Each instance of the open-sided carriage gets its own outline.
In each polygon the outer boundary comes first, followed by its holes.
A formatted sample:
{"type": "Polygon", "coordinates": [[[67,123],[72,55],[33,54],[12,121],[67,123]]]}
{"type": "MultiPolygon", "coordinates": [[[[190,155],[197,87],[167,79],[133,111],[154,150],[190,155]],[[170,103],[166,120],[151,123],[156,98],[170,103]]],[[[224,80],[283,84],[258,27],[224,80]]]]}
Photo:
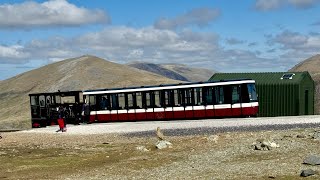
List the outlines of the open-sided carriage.
{"type": "Polygon", "coordinates": [[[63,92],[57,91],[59,92],[45,93],[39,93],[29,94],[30,99],[31,115],[32,127],[44,127],[53,124],[57,124],[57,120],[59,117],[58,112],[60,106],[64,108],[66,123],[73,123],[77,121],[77,118],[81,118],[81,108],[83,104],[83,98],[82,91],[71,91],[63,92]]]}

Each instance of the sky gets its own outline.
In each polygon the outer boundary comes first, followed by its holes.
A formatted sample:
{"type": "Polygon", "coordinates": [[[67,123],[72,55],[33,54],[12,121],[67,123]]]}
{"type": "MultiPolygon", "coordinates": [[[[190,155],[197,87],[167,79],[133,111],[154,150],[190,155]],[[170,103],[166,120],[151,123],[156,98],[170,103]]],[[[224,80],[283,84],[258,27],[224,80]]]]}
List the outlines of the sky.
{"type": "Polygon", "coordinates": [[[0,80],[4,80],[19,74],[54,62],[85,55],[94,55],[110,61],[122,64],[134,61],[139,61],[153,63],[174,63],[185,64],[191,67],[200,67],[222,72],[273,72],[286,71],[302,61],[319,53],[320,47],[320,0],[243,0],[239,1],[223,0],[108,0],[51,0],[47,1],[39,0],[1,0],[0,5],[0,80]]]}

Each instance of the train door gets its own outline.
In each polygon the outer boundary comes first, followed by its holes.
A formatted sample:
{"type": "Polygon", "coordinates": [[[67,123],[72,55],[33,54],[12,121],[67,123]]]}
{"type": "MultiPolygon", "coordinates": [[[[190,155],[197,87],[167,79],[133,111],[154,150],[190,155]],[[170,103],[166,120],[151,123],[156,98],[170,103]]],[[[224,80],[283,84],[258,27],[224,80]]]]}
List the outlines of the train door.
{"type": "Polygon", "coordinates": [[[40,118],[44,120],[46,120],[48,115],[47,112],[46,104],[46,100],[45,95],[40,95],[39,97],[40,113],[40,118]]]}
{"type": "Polygon", "coordinates": [[[200,87],[198,88],[194,88],[193,93],[193,98],[194,104],[193,106],[194,118],[202,118],[206,117],[206,108],[208,108],[208,116],[214,117],[213,109],[213,105],[208,106],[206,107],[203,100],[203,89],[205,89],[200,87]]]}
{"type": "Polygon", "coordinates": [[[155,101],[154,92],[150,91],[151,92],[145,92],[146,108],[146,119],[153,120],[155,119],[154,112],[155,101]]]}
{"type": "Polygon", "coordinates": [[[185,119],[184,104],[183,100],[184,100],[183,94],[184,90],[182,89],[177,89],[173,90],[174,92],[174,102],[173,113],[174,119],[185,119]]]}
{"type": "Polygon", "coordinates": [[[30,95],[30,99],[31,113],[32,125],[34,122],[38,122],[36,121],[41,119],[40,116],[40,111],[39,100],[39,96],[37,95],[30,95]]]}
{"type": "Polygon", "coordinates": [[[204,87],[202,88],[203,94],[203,103],[205,106],[205,116],[208,117],[213,117],[215,116],[214,101],[216,87],[204,87]]]}
{"type": "Polygon", "coordinates": [[[134,92],[130,93],[127,93],[125,97],[126,98],[126,102],[127,114],[128,121],[135,121],[136,119],[136,115],[135,110],[136,112],[137,104],[136,93],[134,92]]]}
{"type": "Polygon", "coordinates": [[[137,92],[135,93],[136,97],[136,101],[135,116],[134,116],[136,120],[145,120],[146,118],[145,101],[145,97],[143,92],[137,92]]]}
{"type": "Polygon", "coordinates": [[[184,97],[183,95],[184,99],[185,115],[186,118],[189,119],[194,118],[194,110],[193,112],[194,99],[193,88],[186,88],[188,89],[184,89],[184,97]]]}
{"type": "Polygon", "coordinates": [[[118,111],[119,107],[118,94],[111,94],[110,97],[110,121],[117,121],[118,119],[118,111]]]}
{"type": "Polygon", "coordinates": [[[128,119],[128,108],[127,103],[128,99],[128,95],[124,93],[120,93],[119,95],[118,93],[118,120],[121,121],[127,121],[128,119]]]}
{"type": "Polygon", "coordinates": [[[232,85],[230,86],[231,90],[231,106],[232,116],[236,117],[240,117],[242,114],[242,106],[240,100],[240,85],[232,85]]]}
{"type": "Polygon", "coordinates": [[[215,93],[215,101],[214,106],[215,116],[218,117],[227,117],[232,116],[231,105],[231,87],[229,86],[216,86],[215,93]]]}
{"type": "Polygon", "coordinates": [[[173,90],[164,90],[163,93],[164,100],[165,114],[165,118],[169,120],[174,118],[173,113],[174,98],[174,94],[173,90]]]}
{"type": "Polygon", "coordinates": [[[165,110],[163,102],[163,97],[161,91],[154,91],[154,116],[156,120],[160,120],[165,119],[165,110]]]}

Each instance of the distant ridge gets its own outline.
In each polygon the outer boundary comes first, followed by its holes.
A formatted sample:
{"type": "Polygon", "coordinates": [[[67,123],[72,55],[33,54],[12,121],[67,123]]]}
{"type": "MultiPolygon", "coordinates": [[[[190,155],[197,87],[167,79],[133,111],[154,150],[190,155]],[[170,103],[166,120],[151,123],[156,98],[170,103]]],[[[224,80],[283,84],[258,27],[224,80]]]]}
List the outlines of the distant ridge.
{"type": "Polygon", "coordinates": [[[147,85],[152,85],[178,83],[182,81],[174,80],[155,74],[128,66],[115,63],[90,55],[86,55],[84,56],[68,59],[50,64],[15,76],[6,80],[0,81],[0,99],[2,103],[0,105],[0,126],[5,129],[20,128],[26,128],[30,127],[30,120],[29,99],[28,94],[32,93],[61,91],[80,90],[106,88],[123,87],[147,85]]]}
{"type": "Polygon", "coordinates": [[[202,68],[194,68],[181,64],[158,64],[143,62],[132,62],[128,64],[128,65],[132,67],[147,71],[164,76],[168,78],[177,80],[193,82],[204,81],[206,81],[216,72],[211,70],[202,68]]]}
{"type": "Polygon", "coordinates": [[[171,70],[164,68],[160,65],[158,65],[150,63],[136,63],[134,64],[129,64],[129,66],[139,69],[147,71],[164,76],[168,78],[178,80],[185,81],[189,81],[188,79],[181,75],[171,70]]]}

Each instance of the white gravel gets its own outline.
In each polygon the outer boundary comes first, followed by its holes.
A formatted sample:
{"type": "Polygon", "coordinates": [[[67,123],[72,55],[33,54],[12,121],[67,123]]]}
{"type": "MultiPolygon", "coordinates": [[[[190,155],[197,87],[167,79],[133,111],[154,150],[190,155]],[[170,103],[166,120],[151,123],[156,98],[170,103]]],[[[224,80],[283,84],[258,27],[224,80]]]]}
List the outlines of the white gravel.
{"type": "MultiPolygon", "coordinates": [[[[243,118],[221,119],[214,119],[192,120],[159,121],[133,122],[121,122],[85,124],[75,125],[67,124],[67,131],[62,134],[78,135],[85,134],[94,134],[117,133],[136,133],[150,131],[154,131],[158,127],[164,130],[172,130],[202,128],[226,128],[224,129],[233,128],[237,128],[242,127],[246,129],[252,127],[259,128],[267,126],[291,126],[293,125],[302,126],[306,124],[312,124],[316,126],[320,125],[320,115],[311,115],[307,116],[297,116],[275,117],[243,118]]],[[[45,128],[40,128],[20,131],[26,133],[57,133],[58,127],[57,125],[53,126],[49,126],[45,128]]]]}

